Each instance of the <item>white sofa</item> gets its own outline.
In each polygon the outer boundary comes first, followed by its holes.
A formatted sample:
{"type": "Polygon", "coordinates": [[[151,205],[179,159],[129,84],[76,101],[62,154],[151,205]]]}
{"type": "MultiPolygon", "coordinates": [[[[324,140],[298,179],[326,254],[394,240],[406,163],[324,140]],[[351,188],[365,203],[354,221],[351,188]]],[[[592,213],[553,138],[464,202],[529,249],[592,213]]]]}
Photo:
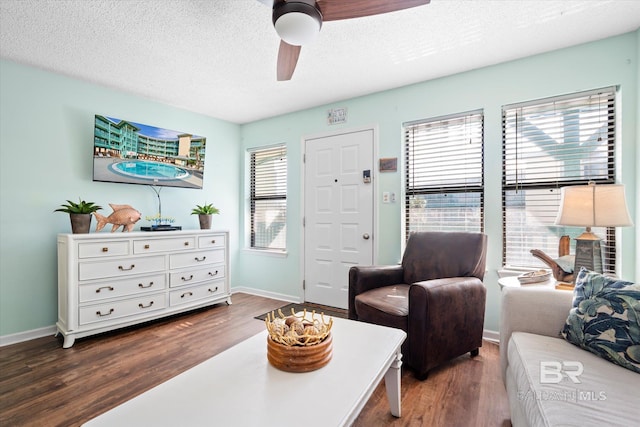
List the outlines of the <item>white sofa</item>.
{"type": "Polygon", "coordinates": [[[608,361],[565,341],[560,334],[571,308],[573,293],[539,286],[534,287],[504,288],[502,292],[502,309],[500,325],[500,354],[502,375],[508,396],[513,426],[640,426],[640,375],[608,361]]]}

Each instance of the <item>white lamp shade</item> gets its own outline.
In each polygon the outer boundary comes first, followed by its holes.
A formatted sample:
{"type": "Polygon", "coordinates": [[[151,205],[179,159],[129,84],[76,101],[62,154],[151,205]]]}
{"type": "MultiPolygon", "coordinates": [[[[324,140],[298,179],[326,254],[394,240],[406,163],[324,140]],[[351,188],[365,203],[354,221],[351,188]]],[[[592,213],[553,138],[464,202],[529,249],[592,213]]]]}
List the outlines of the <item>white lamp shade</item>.
{"type": "Polygon", "coordinates": [[[590,184],[581,186],[570,186],[561,188],[561,203],[555,223],[559,225],[593,227],[605,227],[628,226],[633,225],[626,203],[624,185],[614,184],[598,185],[590,184]]]}
{"type": "Polygon", "coordinates": [[[279,17],[274,24],[276,31],[282,40],[291,45],[300,46],[307,44],[315,40],[319,33],[322,23],[315,18],[305,13],[295,12],[289,12],[279,17]]]}

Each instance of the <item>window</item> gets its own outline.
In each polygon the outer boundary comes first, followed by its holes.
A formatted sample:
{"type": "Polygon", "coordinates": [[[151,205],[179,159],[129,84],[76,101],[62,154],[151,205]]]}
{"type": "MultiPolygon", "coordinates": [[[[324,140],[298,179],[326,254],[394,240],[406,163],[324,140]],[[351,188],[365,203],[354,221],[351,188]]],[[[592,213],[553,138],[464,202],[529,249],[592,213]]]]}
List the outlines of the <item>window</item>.
{"type": "Polygon", "coordinates": [[[405,240],[412,231],[459,231],[482,232],[484,228],[483,213],[483,194],[484,180],[483,157],[483,111],[472,112],[404,124],[405,142],[405,240]]]}
{"type": "MultiPolygon", "coordinates": [[[[503,264],[508,267],[538,268],[546,266],[530,254],[531,249],[540,249],[554,258],[558,258],[558,243],[561,236],[568,235],[572,238],[572,254],[576,252],[573,239],[583,232],[585,228],[558,226],[554,225],[560,201],[560,188],[569,185],[584,185],[591,181],[601,184],[615,183],[614,156],[615,127],[615,87],[590,91],[503,107],[503,172],[502,195],[503,227],[503,264]]],[[[604,272],[615,272],[615,228],[592,228],[595,234],[602,238],[604,272]]]]}
{"type": "Polygon", "coordinates": [[[284,145],[280,145],[250,152],[250,177],[251,247],[257,249],[267,249],[286,250],[286,220],[287,208],[286,204],[287,188],[287,166],[286,149],[284,145]]]}

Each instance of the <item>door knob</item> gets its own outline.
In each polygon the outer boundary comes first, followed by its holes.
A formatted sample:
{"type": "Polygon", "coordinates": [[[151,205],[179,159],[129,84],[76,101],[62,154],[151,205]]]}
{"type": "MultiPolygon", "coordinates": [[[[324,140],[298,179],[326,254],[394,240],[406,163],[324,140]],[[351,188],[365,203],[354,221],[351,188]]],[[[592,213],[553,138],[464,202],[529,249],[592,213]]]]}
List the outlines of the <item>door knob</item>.
{"type": "Polygon", "coordinates": [[[362,239],[368,240],[370,237],[368,233],[364,233],[362,237],[364,238],[362,239]]]}

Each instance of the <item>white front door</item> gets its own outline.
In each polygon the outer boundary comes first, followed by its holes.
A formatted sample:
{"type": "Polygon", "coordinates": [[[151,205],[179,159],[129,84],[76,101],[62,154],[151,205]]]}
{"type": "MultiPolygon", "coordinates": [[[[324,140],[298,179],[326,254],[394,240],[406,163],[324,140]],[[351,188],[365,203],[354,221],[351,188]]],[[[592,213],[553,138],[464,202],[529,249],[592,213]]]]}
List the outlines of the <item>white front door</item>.
{"type": "Polygon", "coordinates": [[[373,261],[373,156],[374,134],[373,128],[305,140],[304,205],[305,226],[304,231],[304,265],[305,301],[343,308],[348,307],[348,270],[355,265],[371,265],[373,261]]]}

